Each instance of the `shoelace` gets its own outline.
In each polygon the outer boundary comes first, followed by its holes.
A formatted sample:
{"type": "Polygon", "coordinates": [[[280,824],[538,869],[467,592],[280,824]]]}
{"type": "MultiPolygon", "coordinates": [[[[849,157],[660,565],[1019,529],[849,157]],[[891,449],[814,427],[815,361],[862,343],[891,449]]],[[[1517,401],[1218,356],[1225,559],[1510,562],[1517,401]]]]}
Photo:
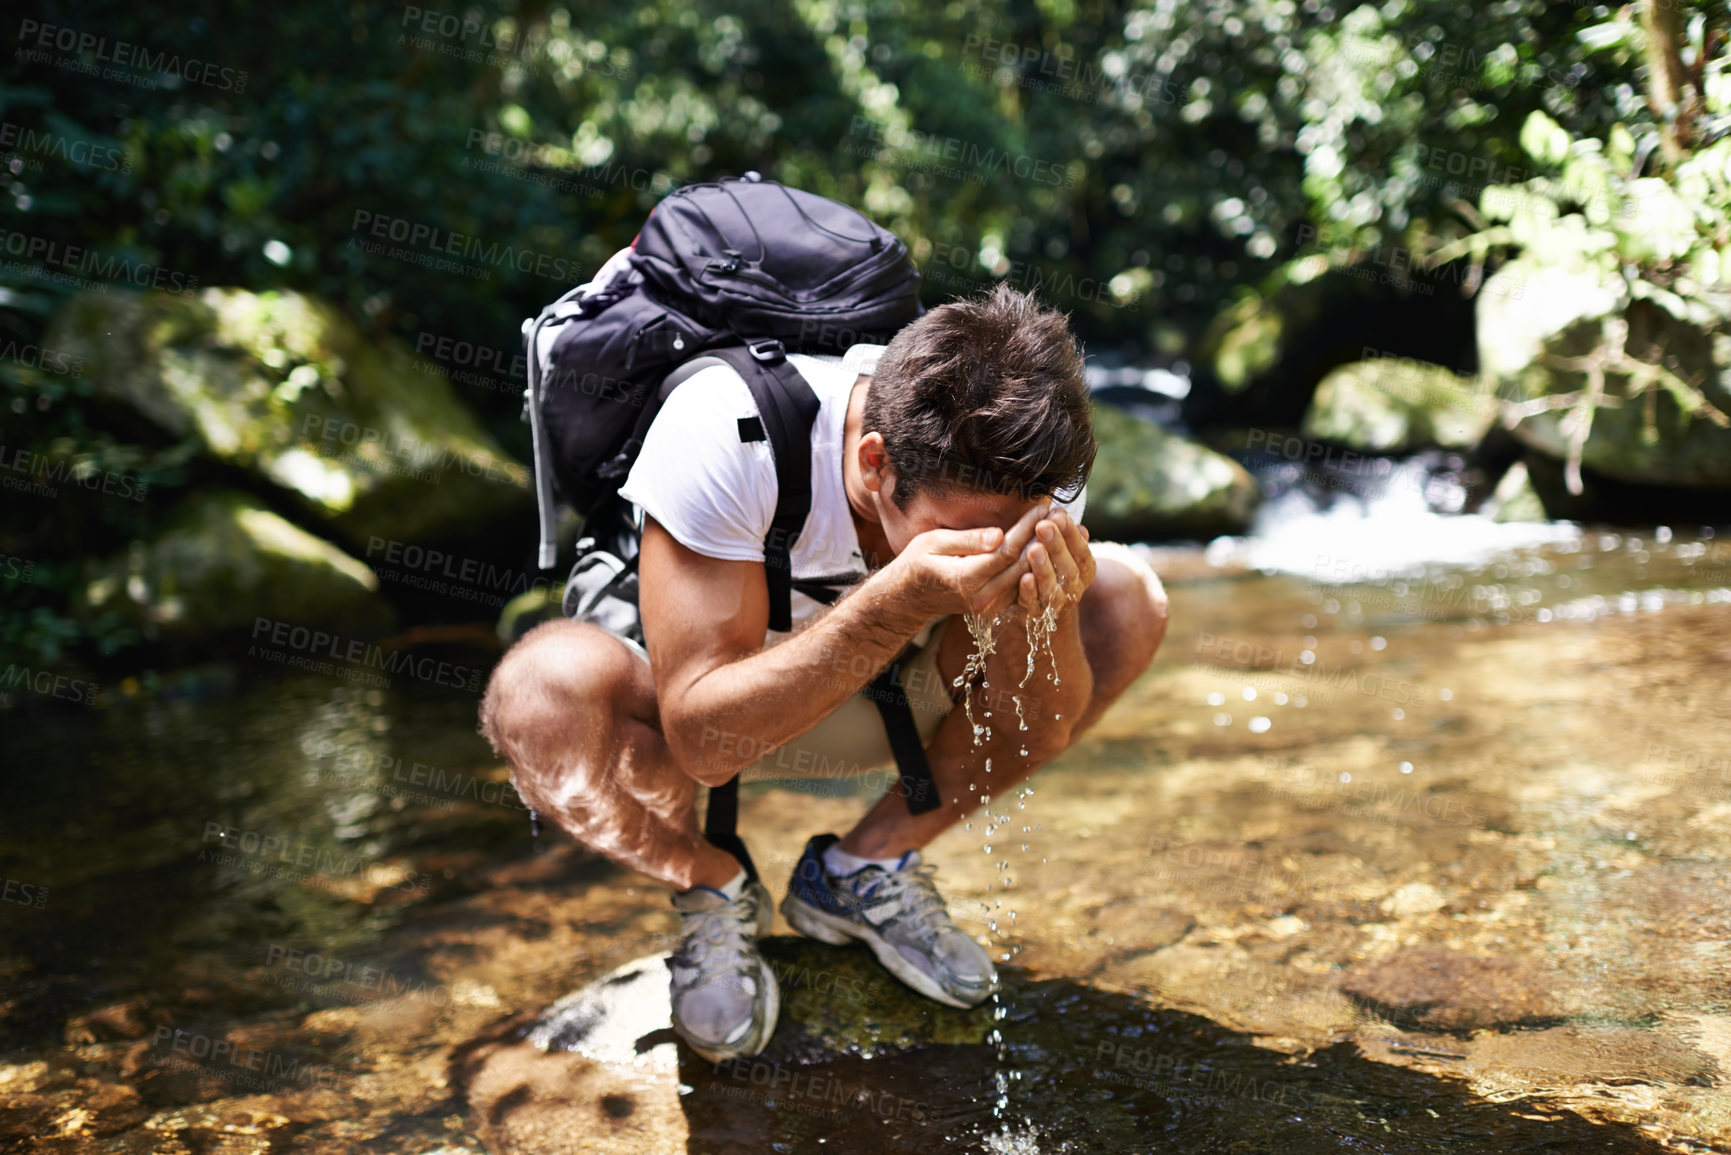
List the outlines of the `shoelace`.
{"type": "Polygon", "coordinates": [[[950,924],[946,904],[937,891],[935,882],[936,864],[923,863],[915,867],[893,872],[884,872],[874,881],[868,892],[873,906],[879,901],[898,902],[903,913],[895,920],[912,929],[921,945],[928,942],[946,928],[937,923],[950,924]]]}
{"type": "Polygon", "coordinates": [[[675,961],[696,967],[714,955],[721,961],[744,957],[749,950],[750,936],[745,928],[756,925],[756,913],[753,905],[742,898],[715,909],[684,914],[681,930],[682,943],[675,955],[675,961]]]}

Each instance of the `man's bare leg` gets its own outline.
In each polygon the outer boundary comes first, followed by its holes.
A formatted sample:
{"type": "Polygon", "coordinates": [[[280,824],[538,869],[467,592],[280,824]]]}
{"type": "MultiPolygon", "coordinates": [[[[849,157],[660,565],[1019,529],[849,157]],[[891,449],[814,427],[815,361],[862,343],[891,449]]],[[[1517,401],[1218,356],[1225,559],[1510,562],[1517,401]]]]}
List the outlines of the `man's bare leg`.
{"type": "Polygon", "coordinates": [[[580,842],[617,863],[650,876],[680,892],[699,885],[721,888],[738,874],[741,866],[731,855],[707,842],[697,830],[694,805],[696,782],[673,761],[661,733],[655,691],[649,665],[623,643],[594,625],[561,620],[538,626],[508,651],[494,672],[481,707],[482,732],[514,769],[517,787],[524,801],[580,842]]]}
{"type": "MultiPolygon", "coordinates": [[[[1095,543],[1097,576],[1078,605],[1080,637],[1094,678],[1092,697],[1070,732],[1071,743],[1090,727],[1149,665],[1166,631],[1168,602],[1154,571],[1124,547],[1095,543]]],[[[1041,741],[1039,722],[1029,708],[1028,758],[997,759],[988,783],[982,767],[945,771],[933,768],[942,805],[921,815],[911,814],[898,790],[884,796],[840,842],[841,850],[861,858],[889,858],[926,845],[977,808],[981,791],[998,795],[1025,780],[1064,749],[1041,741]]],[[[1012,690],[1022,681],[1027,665],[1024,633],[1013,625],[1000,631],[997,651],[987,659],[986,681],[990,691],[1012,690]]],[[[939,650],[938,668],[948,688],[962,672],[973,643],[967,629],[947,629],[939,650]]],[[[1040,666],[1022,694],[1025,701],[1037,698],[1045,669],[1040,666]]],[[[1007,725],[1000,706],[991,722],[995,726],[1007,725]]],[[[1007,702],[1007,696],[993,693],[994,703],[1007,702]]]]}

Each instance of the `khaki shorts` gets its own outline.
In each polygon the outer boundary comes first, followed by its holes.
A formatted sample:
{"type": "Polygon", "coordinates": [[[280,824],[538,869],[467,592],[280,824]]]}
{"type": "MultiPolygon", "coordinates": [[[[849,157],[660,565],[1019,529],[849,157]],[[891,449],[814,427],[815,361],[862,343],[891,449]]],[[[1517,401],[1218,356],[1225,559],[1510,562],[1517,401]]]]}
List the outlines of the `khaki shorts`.
{"type": "MultiPolygon", "coordinates": [[[[760,758],[741,772],[741,782],[796,778],[859,776],[881,767],[894,767],[894,758],[881,714],[872,699],[856,693],[811,729],[760,758]]],[[[921,647],[903,672],[903,684],[922,744],[928,745],[954,705],[938,666],[938,652],[948,624],[956,619],[945,617],[932,622],[912,640],[921,647]]],[[[876,785],[888,788],[898,776],[892,768],[880,775],[870,775],[876,785]]]]}

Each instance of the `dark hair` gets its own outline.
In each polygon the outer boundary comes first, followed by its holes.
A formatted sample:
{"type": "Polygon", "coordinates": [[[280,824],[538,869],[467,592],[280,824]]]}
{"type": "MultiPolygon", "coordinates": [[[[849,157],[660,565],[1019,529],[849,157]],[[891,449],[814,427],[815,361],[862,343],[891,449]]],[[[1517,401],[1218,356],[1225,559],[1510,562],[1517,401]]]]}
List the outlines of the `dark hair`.
{"type": "Polygon", "coordinates": [[[961,489],[1017,494],[1026,500],[1051,495],[1069,501],[1088,479],[1096,451],[1082,357],[1064,314],[1040,306],[1033,296],[1001,283],[981,296],[938,306],[899,331],[880,358],[864,404],[862,432],[877,431],[883,438],[897,479],[891,497],[901,510],[919,492],[961,489]]]}

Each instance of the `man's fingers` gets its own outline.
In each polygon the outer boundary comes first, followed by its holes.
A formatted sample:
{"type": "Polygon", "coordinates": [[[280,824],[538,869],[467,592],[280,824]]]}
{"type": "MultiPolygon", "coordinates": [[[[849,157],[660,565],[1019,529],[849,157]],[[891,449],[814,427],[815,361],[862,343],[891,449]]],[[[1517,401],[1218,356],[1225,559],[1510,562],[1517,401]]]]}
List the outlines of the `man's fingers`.
{"type": "Polygon", "coordinates": [[[1070,555],[1070,548],[1058,526],[1042,524],[1040,528],[1040,545],[1052,562],[1052,571],[1058,575],[1058,584],[1072,594],[1083,588],[1082,570],[1070,555]]]}
{"type": "Polygon", "coordinates": [[[1040,607],[1058,604],[1063,595],[1060,589],[1059,575],[1054,567],[1052,553],[1044,543],[1037,542],[1029,547],[1028,553],[1031,571],[1036,581],[1040,607]]]}
{"type": "Polygon", "coordinates": [[[973,596],[975,603],[989,605],[994,601],[1000,599],[1008,600],[1014,596],[1014,592],[1022,575],[1028,572],[1026,560],[1019,557],[1012,560],[1011,564],[993,575],[976,590],[973,596]]]}
{"type": "MultiPolygon", "coordinates": [[[[1070,591],[1077,596],[1092,584],[1097,574],[1097,565],[1088,544],[1087,531],[1070,517],[1066,511],[1059,511],[1063,515],[1054,518],[1063,534],[1068,555],[1077,568],[1080,580],[1079,587],[1070,591]]],[[[1067,588],[1070,581],[1066,578],[1067,588]]]]}
{"type": "Polygon", "coordinates": [[[928,531],[922,535],[928,539],[930,552],[935,555],[946,556],[964,556],[991,553],[999,550],[1004,541],[1004,532],[995,526],[981,529],[961,530],[937,529],[928,531]]]}
{"type": "Polygon", "coordinates": [[[1036,524],[1043,517],[1047,516],[1050,509],[1050,502],[1041,502],[1026,511],[1008,531],[1003,544],[1003,550],[1018,557],[1033,538],[1036,524]]]}

